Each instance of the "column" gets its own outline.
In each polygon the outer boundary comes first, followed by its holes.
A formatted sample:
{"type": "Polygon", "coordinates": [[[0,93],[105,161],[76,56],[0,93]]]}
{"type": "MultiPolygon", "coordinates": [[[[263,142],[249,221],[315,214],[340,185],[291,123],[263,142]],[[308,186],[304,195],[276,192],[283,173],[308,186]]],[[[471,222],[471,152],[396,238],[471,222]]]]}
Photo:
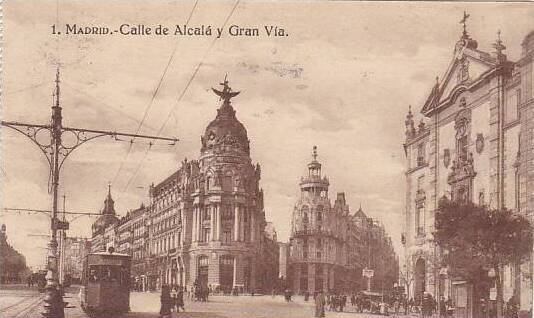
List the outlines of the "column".
{"type": "Polygon", "coordinates": [[[221,240],[221,213],[220,204],[216,204],[215,206],[216,216],[216,238],[217,240],[221,240]]]}
{"type": "Polygon", "coordinates": [[[197,229],[197,241],[201,242],[202,240],[202,226],[201,228],[202,222],[202,211],[200,206],[198,206],[196,211],[197,215],[197,225],[196,223],[197,229]]]}
{"type": "Polygon", "coordinates": [[[237,254],[234,258],[233,263],[233,287],[235,288],[237,284],[237,272],[238,274],[237,265],[237,254]]]}
{"type": "Polygon", "coordinates": [[[186,240],[186,232],[187,226],[185,214],[183,209],[181,209],[180,212],[182,224],[181,232],[180,245],[180,246],[182,249],[185,244],[186,240]]]}
{"type": "Polygon", "coordinates": [[[209,206],[210,212],[210,237],[211,241],[217,240],[216,239],[216,211],[215,206],[211,205],[209,206]]]}
{"type": "Polygon", "coordinates": [[[253,242],[254,242],[255,238],[255,218],[254,211],[252,210],[250,210],[250,225],[251,223],[250,230],[250,241],[253,242]]]}
{"type": "Polygon", "coordinates": [[[236,204],[234,210],[234,241],[239,241],[239,236],[240,232],[239,228],[240,216],[240,210],[239,205],[236,204]]]}
{"type": "Polygon", "coordinates": [[[243,241],[245,240],[244,230],[245,228],[245,221],[244,223],[245,217],[245,213],[249,213],[248,212],[244,207],[240,207],[240,225],[239,229],[240,235],[240,240],[243,241]]]}
{"type": "Polygon", "coordinates": [[[197,241],[197,233],[196,235],[197,229],[197,209],[198,208],[194,207],[192,213],[192,241],[195,242],[197,241]]]}

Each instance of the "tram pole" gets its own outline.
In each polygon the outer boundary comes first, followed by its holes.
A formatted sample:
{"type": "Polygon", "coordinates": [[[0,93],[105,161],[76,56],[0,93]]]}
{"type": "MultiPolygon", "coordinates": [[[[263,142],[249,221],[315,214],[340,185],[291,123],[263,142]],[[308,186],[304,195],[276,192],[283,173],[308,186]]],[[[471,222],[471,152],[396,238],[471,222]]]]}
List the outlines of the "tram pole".
{"type": "Polygon", "coordinates": [[[46,266],[47,271],[44,303],[42,316],[46,318],[64,318],[64,310],[65,304],[59,289],[58,270],[58,251],[57,230],[66,229],[67,222],[60,222],[58,218],[58,192],[60,172],[61,167],[68,155],[78,147],[86,142],[99,137],[106,136],[115,137],[116,141],[118,136],[156,140],[163,140],[172,142],[171,145],[175,145],[178,139],[164,137],[96,130],[79,128],[67,127],[62,127],[62,109],[59,103],[60,92],[59,83],[59,67],[56,74],[56,83],[55,102],[52,108],[52,119],[50,125],[43,125],[14,122],[1,121],[2,126],[11,128],[21,133],[33,141],[40,149],[48,160],[52,179],[51,189],[52,195],[51,238],[48,246],[48,250],[46,266]],[[62,144],[62,134],[67,131],[74,134],[76,141],[74,145],[66,145],[62,144]],[[47,131],[51,134],[51,139],[50,143],[39,141],[38,134],[42,131],[47,131]]]}

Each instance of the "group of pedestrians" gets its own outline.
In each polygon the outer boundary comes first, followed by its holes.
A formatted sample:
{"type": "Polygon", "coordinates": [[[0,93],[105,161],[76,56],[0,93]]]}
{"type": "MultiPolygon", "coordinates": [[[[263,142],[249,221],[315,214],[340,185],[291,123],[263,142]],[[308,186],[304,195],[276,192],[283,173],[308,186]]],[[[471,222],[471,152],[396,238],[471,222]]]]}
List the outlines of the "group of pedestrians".
{"type": "Polygon", "coordinates": [[[184,296],[183,287],[175,285],[171,287],[171,286],[165,284],[162,285],[160,301],[161,301],[160,314],[161,318],[170,318],[173,311],[179,312],[181,308],[185,312],[184,300],[184,296]]]}
{"type": "Polygon", "coordinates": [[[347,304],[347,296],[343,294],[332,293],[328,293],[326,297],[327,302],[329,311],[336,311],[343,312],[343,311],[347,304]]]}

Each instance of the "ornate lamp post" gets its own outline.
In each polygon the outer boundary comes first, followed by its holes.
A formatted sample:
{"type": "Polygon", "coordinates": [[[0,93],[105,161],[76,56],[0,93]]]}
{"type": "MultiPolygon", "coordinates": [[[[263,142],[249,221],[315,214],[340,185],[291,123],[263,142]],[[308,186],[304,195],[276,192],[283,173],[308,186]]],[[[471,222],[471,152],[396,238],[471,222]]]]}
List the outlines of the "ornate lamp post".
{"type": "Polygon", "coordinates": [[[44,309],[41,316],[48,318],[63,318],[65,304],[58,288],[58,250],[57,231],[68,228],[68,223],[58,220],[58,191],[60,170],[65,160],[70,153],[86,142],[99,137],[106,136],[110,136],[116,139],[119,136],[157,140],[171,141],[173,146],[179,139],[171,138],[95,130],[79,128],[65,127],[62,124],[62,109],[59,104],[60,91],[59,84],[59,67],[56,74],[56,81],[55,103],[52,107],[51,123],[47,125],[32,124],[2,121],[0,125],[11,128],[21,133],[27,137],[38,146],[45,156],[49,164],[51,178],[52,196],[51,239],[48,245],[49,246],[46,265],[47,271],[46,279],[47,283],[45,288],[44,309]],[[75,142],[71,145],[63,144],[62,139],[63,133],[69,133],[75,136],[75,142]],[[43,142],[39,136],[42,132],[48,132],[50,135],[50,141],[43,142]]]}

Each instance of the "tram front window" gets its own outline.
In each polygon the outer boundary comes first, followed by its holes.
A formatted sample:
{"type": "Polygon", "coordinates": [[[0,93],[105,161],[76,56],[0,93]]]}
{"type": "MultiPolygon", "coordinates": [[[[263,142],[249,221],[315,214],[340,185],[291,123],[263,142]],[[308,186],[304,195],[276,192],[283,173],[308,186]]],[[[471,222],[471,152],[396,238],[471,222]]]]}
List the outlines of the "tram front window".
{"type": "Polygon", "coordinates": [[[120,266],[98,265],[90,266],[89,277],[89,282],[120,282],[121,270],[120,266]]]}

